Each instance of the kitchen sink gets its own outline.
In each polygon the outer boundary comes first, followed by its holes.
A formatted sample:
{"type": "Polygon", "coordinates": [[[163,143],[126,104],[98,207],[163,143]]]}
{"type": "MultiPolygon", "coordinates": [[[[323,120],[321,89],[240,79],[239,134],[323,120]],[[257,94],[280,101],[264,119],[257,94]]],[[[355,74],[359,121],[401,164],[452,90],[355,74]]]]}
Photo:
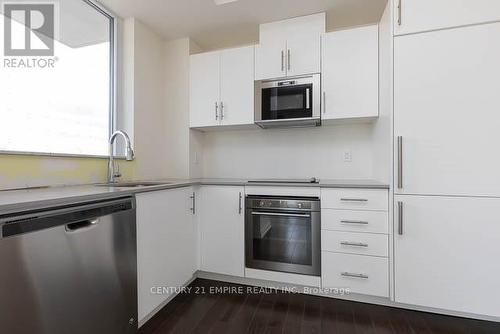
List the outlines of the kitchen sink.
{"type": "Polygon", "coordinates": [[[167,185],[172,183],[170,182],[153,182],[143,181],[141,182],[122,182],[112,183],[98,184],[95,186],[106,187],[127,188],[141,187],[156,186],[167,185]]]}

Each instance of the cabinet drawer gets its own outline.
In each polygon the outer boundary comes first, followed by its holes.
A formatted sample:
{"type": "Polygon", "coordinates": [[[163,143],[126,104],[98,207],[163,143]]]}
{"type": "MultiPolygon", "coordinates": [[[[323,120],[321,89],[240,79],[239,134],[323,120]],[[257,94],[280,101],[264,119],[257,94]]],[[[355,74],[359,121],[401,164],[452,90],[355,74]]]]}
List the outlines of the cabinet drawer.
{"type": "Polygon", "coordinates": [[[380,211],[356,211],[346,210],[324,209],[321,212],[321,225],[323,230],[331,230],[353,232],[358,232],[381,233],[388,234],[389,230],[388,225],[388,213],[380,211]]]}
{"type": "Polygon", "coordinates": [[[359,255],[343,254],[327,252],[322,252],[322,288],[349,288],[352,293],[356,293],[384,297],[389,297],[389,275],[388,258],[382,258],[359,255]]]}
{"type": "Polygon", "coordinates": [[[388,236],[383,234],[356,233],[352,232],[347,232],[331,231],[321,230],[321,247],[323,251],[328,251],[363,255],[367,255],[384,257],[388,257],[388,236]]]}
{"type": "Polygon", "coordinates": [[[340,209],[363,210],[379,210],[388,211],[388,190],[370,189],[322,189],[321,192],[322,208],[340,209]]]}

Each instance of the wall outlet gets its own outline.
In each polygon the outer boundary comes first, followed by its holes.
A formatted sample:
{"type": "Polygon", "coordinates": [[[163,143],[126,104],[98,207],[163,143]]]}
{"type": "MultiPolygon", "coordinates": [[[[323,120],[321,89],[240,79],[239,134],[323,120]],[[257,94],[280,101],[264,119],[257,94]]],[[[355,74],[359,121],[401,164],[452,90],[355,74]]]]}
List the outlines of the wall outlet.
{"type": "Polygon", "coordinates": [[[345,152],[344,150],[343,158],[344,162],[352,162],[352,152],[350,150],[346,150],[345,152]]]}

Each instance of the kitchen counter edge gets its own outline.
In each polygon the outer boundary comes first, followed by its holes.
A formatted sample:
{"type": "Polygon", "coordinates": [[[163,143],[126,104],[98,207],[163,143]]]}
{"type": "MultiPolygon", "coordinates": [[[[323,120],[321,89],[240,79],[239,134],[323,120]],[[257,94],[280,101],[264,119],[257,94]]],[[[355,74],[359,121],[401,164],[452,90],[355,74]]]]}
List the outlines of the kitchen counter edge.
{"type": "Polygon", "coordinates": [[[71,205],[89,202],[90,201],[98,201],[130,196],[140,193],[180,188],[192,186],[208,185],[229,186],[259,186],[282,187],[305,187],[338,188],[377,189],[389,189],[389,185],[373,180],[322,180],[318,183],[305,184],[289,183],[268,183],[248,182],[248,180],[238,179],[195,179],[191,180],[161,180],[156,182],[170,182],[166,184],[133,188],[117,188],[92,185],[83,185],[52,187],[47,188],[14,190],[0,191],[0,216],[22,211],[27,210],[36,210],[63,205],[71,205]]]}

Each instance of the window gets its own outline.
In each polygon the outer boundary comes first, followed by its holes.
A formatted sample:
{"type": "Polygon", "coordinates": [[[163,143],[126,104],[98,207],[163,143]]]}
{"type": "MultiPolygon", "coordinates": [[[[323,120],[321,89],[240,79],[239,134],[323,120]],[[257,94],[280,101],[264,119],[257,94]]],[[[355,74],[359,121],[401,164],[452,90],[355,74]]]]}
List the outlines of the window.
{"type": "Polygon", "coordinates": [[[0,19],[0,29],[7,29],[5,36],[9,36],[1,44],[4,49],[1,55],[3,59],[0,65],[0,151],[9,152],[24,152],[45,154],[105,156],[109,154],[108,140],[113,126],[114,104],[114,31],[114,18],[92,2],[85,0],[44,1],[36,0],[22,2],[24,7],[7,6],[17,2],[4,2],[0,19]]]}

